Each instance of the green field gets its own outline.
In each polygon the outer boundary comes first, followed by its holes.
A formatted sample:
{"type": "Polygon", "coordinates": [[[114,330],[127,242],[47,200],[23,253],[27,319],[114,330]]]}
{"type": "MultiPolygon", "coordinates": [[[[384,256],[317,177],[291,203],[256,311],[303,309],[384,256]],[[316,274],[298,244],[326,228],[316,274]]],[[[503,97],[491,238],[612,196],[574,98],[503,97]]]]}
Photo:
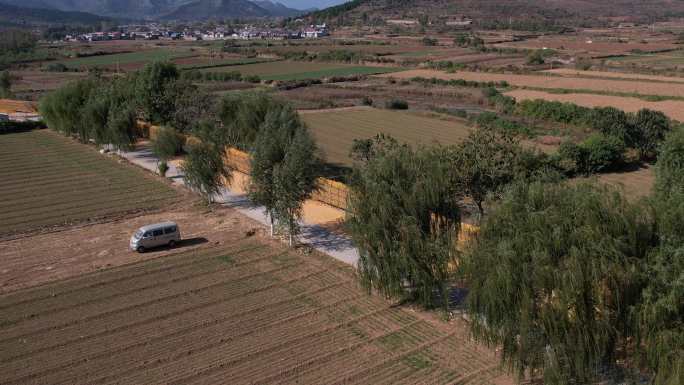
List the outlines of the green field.
{"type": "Polygon", "coordinates": [[[119,163],[98,153],[94,148],[73,141],[47,129],[27,132],[0,135],[0,184],[0,236],[48,226],[63,225],[78,222],[98,220],[108,216],[160,207],[176,196],[174,190],[135,167],[119,163]]]}
{"type": "Polygon", "coordinates": [[[345,76],[375,74],[391,72],[397,70],[396,68],[382,67],[360,66],[336,63],[309,62],[277,61],[272,62],[234,66],[219,67],[203,70],[207,72],[230,72],[235,71],[239,72],[244,76],[256,75],[265,80],[277,80],[281,81],[292,80],[315,79],[336,76],[345,76]]]}
{"type": "Polygon", "coordinates": [[[191,69],[201,69],[221,67],[226,67],[240,65],[244,65],[261,63],[274,61],[273,59],[253,58],[234,58],[232,59],[222,59],[218,60],[204,59],[200,60],[196,63],[188,64],[179,64],[176,66],[180,69],[188,70],[191,69]]]}
{"type": "Polygon", "coordinates": [[[611,61],[630,64],[630,63],[646,65],[651,65],[661,67],[684,65],[684,50],[679,50],[675,51],[649,54],[632,54],[624,56],[618,56],[607,58],[611,61]]]}
{"type": "Polygon", "coordinates": [[[122,66],[128,66],[134,64],[143,64],[155,61],[163,61],[197,55],[187,51],[175,51],[164,49],[157,49],[153,50],[141,51],[117,54],[94,56],[66,60],[59,62],[70,68],[105,67],[122,66]]]}
{"type": "Polygon", "coordinates": [[[360,109],[309,113],[301,114],[301,117],[311,130],[319,146],[323,151],[329,163],[348,166],[352,163],[348,155],[354,139],[364,139],[371,138],[380,133],[392,136],[401,142],[416,145],[420,144],[427,145],[438,143],[444,145],[450,145],[460,143],[470,132],[470,128],[457,122],[419,115],[411,112],[365,108],[360,109]]]}

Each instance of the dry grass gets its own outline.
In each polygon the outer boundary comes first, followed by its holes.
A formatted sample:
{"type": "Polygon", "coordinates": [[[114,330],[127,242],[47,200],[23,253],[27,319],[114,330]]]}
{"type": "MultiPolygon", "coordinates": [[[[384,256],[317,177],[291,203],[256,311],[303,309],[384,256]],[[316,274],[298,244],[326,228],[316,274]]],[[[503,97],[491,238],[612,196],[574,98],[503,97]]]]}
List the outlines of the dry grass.
{"type": "Polygon", "coordinates": [[[320,112],[309,112],[300,116],[309,127],[325,155],[328,162],[339,165],[351,165],[349,154],[354,139],[367,139],[382,133],[393,137],[401,142],[413,145],[423,144],[428,145],[436,143],[444,145],[458,144],[470,133],[470,128],[463,124],[456,121],[421,115],[412,112],[377,109],[368,107],[360,107],[352,109],[328,110],[320,112]]]}

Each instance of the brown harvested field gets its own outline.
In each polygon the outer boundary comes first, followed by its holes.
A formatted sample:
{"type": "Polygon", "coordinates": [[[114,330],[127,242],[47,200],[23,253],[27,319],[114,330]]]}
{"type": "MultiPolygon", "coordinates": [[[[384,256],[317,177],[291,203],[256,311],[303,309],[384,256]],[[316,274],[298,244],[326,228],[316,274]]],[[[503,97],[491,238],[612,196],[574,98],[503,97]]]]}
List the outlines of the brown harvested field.
{"type": "Polygon", "coordinates": [[[661,39],[648,42],[632,41],[627,43],[618,41],[611,41],[603,40],[599,37],[590,35],[570,36],[565,37],[556,35],[550,35],[537,38],[515,42],[508,42],[495,45],[498,47],[507,48],[530,49],[538,49],[547,48],[577,54],[588,54],[594,56],[619,55],[628,54],[636,50],[640,50],[644,52],[654,52],[678,48],[674,41],[675,40],[665,41],[661,39]]]}
{"type": "Polygon", "coordinates": [[[444,119],[418,114],[413,112],[379,109],[367,107],[350,108],[302,112],[301,117],[311,130],[319,146],[323,151],[328,162],[337,165],[351,165],[349,154],[354,139],[366,139],[371,138],[380,133],[392,136],[399,141],[413,145],[423,144],[428,145],[436,143],[447,145],[460,143],[470,132],[470,128],[464,124],[450,119],[444,119]]]}
{"type": "Polygon", "coordinates": [[[434,70],[411,70],[381,75],[382,76],[403,79],[409,79],[415,77],[450,79],[460,79],[483,82],[500,82],[505,81],[513,86],[550,89],[555,90],[567,90],[603,92],[678,97],[684,97],[684,84],[666,84],[651,82],[644,82],[628,80],[619,80],[576,78],[557,76],[504,74],[473,72],[461,72],[450,73],[434,70]]]}
{"type": "Polygon", "coordinates": [[[175,200],[177,196],[175,190],[165,183],[137,168],[98,153],[95,148],[83,145],[49,130],[35,130],[27,132],[0,135],[0,190],[0,237],[50,227],[58,227],[82,222],[99,221],[104,218],[159,208],[175,200]]]}
{"type": "Polygon", "coordinates": [[[619,72],[599,71],[584,71],[567,68],[560,68],[558,69],[546,70],[545,73],[550,73],[570,77],[604,78],[625,79],[662,82],[677,83],[684,83],[684,78],[680,77],[675,77],[652,75],[619,72]]]}
{"type": "Polygon", "coordinates": [[[236,239],[229,244],[165,256],[14,292],[0,296],[0,368],[3,384],[248,384],[342,384],[513,384],[512,380],[500,372],[497,358],[492,351],[472,343],[463,321],[441,322],[433,315],[396,305],[359,289],[350,268],[319,254],[294,251],[279,244],[254,237],[236,239]]]}
{"type": "Polygon", "coordinates": [[[513,90],[505,93],[506,95],[511,96],[519,100],[529,100],[542,99],[550,101],[556,101],[572,103],[586,107],[606,107],[611,106],[629,112],[636,112],[641,109],[646,108],[663,112],[672,119],[680,121],[684,121],[684,101],[667,100],[663,101],[653,102],[646,101],[638,98],[600,95],[580,94],[560,94],[529,90],[513,90]]]}

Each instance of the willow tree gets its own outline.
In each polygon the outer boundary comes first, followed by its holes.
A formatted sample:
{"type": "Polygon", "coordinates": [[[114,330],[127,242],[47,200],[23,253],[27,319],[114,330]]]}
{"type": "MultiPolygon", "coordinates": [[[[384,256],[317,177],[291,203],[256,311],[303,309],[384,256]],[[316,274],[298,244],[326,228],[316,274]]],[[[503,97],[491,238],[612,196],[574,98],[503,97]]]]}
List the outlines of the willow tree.
{"type": "Polygon", "coordinates": [[[98,88],[91,93],[82,110],[83,118],[90,130],[89,136],[99,145],[110,145],[117,149],[131,149],[137,138],[138,134],[136,123],[136,109],[133,101],[131,84],[125,77],[108,81],[100,79],[98,88]]]}
{"type": "Polygon", "coordinates": [[[168,89],[179,79],[180,74],[175,64],[168,62],[154,62],[147,65],[132,76],[132,81],[134,82],[136,103],[138,111],[142,118],[150,122],[160,124],[166,123],[172,120],[175,109],[175,96],[173,93],[169,94],[168,89]]]}
{"type": "Polygon", "coordinates": [[[316,153],[316,146],[307,129],[301,122],[296,112],[290,107],[281,105],[274,108],[266,115],[252,146],[250,180],[248,191],[251,202],[264,207],[271,221],[271,235],[275,224],[285,227],[289,235],[290,245],[294,245],[294,238],[299,232],[298,222],[304,202],[316,188],[316,180],[320,167],[320,161],[316,153]]]}
{"type": "Polygon", "coordinates": [[[684,129],[680,128],[670,134],[662,145],[656,168],[656,192],[653,200],[657,219],[658,245],[649,256],[644,271],[644,280],[647,284],[643,292],[643,299],[638,311],[638,323],[643,349],[638,350],[643,354],[644,364],[653,371],[655,384],[672,385],[684,383],[684,234],[682,230],[684,223],[684,129]]]}
{"type": "Polygon", "coordinates": [[[484,220],[478,237],[464,259],[463,270],[469,286],[468,306],[472,319],[471,328],[476,339],[494,346],[502,346],[502,360],[522,377],[526,371],[536,373],[541,369],[546,384],[592,383],[602,368],[610,368],[618,355],[626,351],[634,331],[630,310],[639,304],[642,285],[640,270],[651,248],[654,237],[652,215],[640,205],[627,202],[618,192],[585,184],[573,186],[564,184],[515,183],[484,220]]]}
{"type": "Polygon", "coordinates": [[[302,126],[297,128],[286,144],[285,156],[279,164],[275,167],[274,172],[276,203],[274,213],[277,219],[287,230],[290,246],[294,246],[294,240],[300,231],[299,220],[302,215],[303,204],[317,188],[317,180],[321,167],[321,163],[317,154],[316,144],[306,128],[302,126]]]}
{"type": "Polygon", "coordinates": [[[192,189],[199,193],[207,203],[213,202],[215,196],[220,193],[225,179],[230,180],[232,170],[224,161],[222,148],[217,148],[215,144],[209,143],[201,142],[190,145],[187,155],[181,167],[184,174],[185,183],[192,189]]]}
{"type": "Polygon", "coordinates": [[[369,291],[375,289],[390,297],[415,300],[427,307],[435,306],[441,296],[446,307],[446,282],[448,278],[448,264],[456,258],[455,242],[460,224],[460,214],[457,195],[448,179],[450,174],[450,162],[442,148],[422,148],[415,151],[408,146],[399,144],[390,138],[377,137],[373,144],[372,156],[365,162],[355,165],[351,179],[348,206],[349,211],[347,223],[350,234],[360,253],[358,272],[362,283],[369,291]]]}
{"type": "Polygon", "coordinates": [[[83,109],[90,97],[95,91],[98,85],[98,81],[94,79],[90,78],[69,83],[49,93],[42,98],[39,105],[40,112],[49,127],[65,135],[77,137],[80,141],[85,142],[91,138],[91,132],[90,127],[83,118],[83,109]]]}
{"type": "Polygon", "coordinates": [[[221,140],[231,146],[247,151],[251,150],[252,146],[255,141],[262,126],[266,121],[272,111],[282,111],[284,104],[274,99],[264,92],[243,92],[236,94],[231,94],[227,95],[222,99],[218,108],[218,114],[224,128],[221,132],[224,137],[221,140]]]}

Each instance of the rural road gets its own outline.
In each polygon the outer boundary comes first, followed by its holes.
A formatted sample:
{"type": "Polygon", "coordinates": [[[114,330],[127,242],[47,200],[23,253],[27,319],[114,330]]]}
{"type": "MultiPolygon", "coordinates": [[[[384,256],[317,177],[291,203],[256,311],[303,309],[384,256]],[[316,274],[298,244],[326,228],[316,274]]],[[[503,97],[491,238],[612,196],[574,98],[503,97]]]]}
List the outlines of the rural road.
{"type": "MultiPolygon", "coordinates": [[[[352,240],[343,235],[331,232],[319,225],[300,221],[301,229],[300,241],[313,247],[317,250],[345,263],[356,266],[359,258],[358,250],[353,245],[352,240]]],[[[237,210],[242,214],[266,226],[270,223],[263,207],[253,205],[244,193],[224,187],[219,195],[214,199],[227,207],[231,207],[237,210]]],[[[158,159],[147,146],[143,145],[130,152],[118,151],[117,154],[135,165],[156,173],[158,165],[158,159]]],[[[177,185],[185,185],[182,171],[174,164],[169,162],[169,169],[166,175],[177,185]]]]}

